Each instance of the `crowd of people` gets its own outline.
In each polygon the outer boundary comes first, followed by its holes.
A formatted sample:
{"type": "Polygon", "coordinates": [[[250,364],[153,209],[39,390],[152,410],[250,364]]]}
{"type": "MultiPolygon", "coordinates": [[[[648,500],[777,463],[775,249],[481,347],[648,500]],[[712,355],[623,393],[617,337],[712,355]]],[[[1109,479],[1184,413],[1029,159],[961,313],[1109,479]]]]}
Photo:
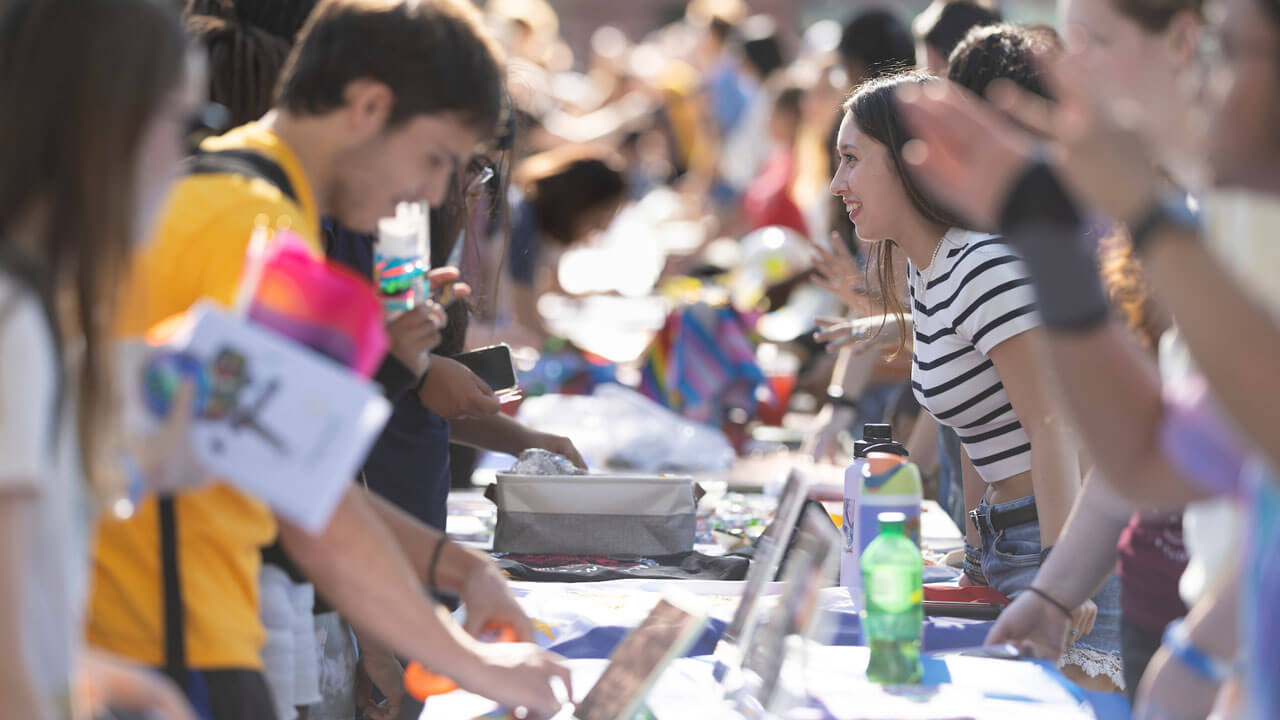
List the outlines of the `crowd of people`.
{"type": "Polygon", "coordinates": [[[17,139],[0,148],[0,633],[14,640],[0,659],[0,699],[13,718],[91,717],[107,712],[202,720],[399,718],[417,716],[402,683],[408,661],[445,674],[464,689],[544,718],[574,695],[566,665],[533,643],[533,627],[491,558],[444,535],[452,476],[469,477],[476,450],[513,454],[542,448],[587,466],[571,439],[539,431],[503,414],[495,391],[453,356],[478,345],[469,335],[543,350],[556,341],[538,299],[560,287],[559,259],[610,230],[621,211],[662,188],[708,240],[666,263],[665,277],[717,275],[713,240],[777,226],[810,245],[814,265],[766,293],[775,310],[800,286],[819,289],[844,311],[793,342],[808,353],[800,379],[821,401],[803,450],[817,460],[836,459],[862,423],[890,421],[965,537],[960,584],[988,585],[1012,600],[988,637],[1057,663],[1087,689],[1128,693],[1139,718],[1280,718],[1280,403],[1280,377],[1265,358],[1280,352],[1280,255],[1264,237],[1280,227],[1280,10],[1278,0],[1059,0],[1060,26],[1006,22],[997,3],[936,0],[912,22],[895,4],[858,4],[848,17],[793,33],[743,0],[691,0],[682,16],[638,38],[601,26],[576,62],[550,4],[536,0],[188,0],[180,10],[161,0],[0,0],[0,134],[17,139]],[[404,201],[430,205],[430,282],[459,300],[425,303],[387,321],[390,348],[374,378],[394,410],[323,530],[315,534],[210,473],[187,444],[195,389],[185,385],[159,427],[130,422],[121,378],[136,371],[128,345],[203,299],[234,304],[255,227],[290,230],[314,252],[372,278],[378,222],[404,201]],[[477,640],[497,626],[513,630],[512,644],[477,640]]]}

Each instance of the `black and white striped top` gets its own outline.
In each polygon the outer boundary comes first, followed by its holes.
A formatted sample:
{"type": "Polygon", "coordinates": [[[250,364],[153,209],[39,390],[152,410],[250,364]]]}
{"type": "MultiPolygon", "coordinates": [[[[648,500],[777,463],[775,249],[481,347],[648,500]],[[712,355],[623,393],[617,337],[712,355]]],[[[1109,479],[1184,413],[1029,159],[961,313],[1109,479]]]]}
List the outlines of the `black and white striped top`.
{"type": "Polygon", "coordinates": [[[921,405],[942,424],[955,429],[978,473],[989,484],[1031,470],[1030,442],[1014,411],[988,353],[1001,343],[1040,324],[1028,273],[1020,258],[996,236],[954,228],[946,233],[930,267],[919,270],[908,264],[908,281],[915,336],[911,385],[921,405]]]}

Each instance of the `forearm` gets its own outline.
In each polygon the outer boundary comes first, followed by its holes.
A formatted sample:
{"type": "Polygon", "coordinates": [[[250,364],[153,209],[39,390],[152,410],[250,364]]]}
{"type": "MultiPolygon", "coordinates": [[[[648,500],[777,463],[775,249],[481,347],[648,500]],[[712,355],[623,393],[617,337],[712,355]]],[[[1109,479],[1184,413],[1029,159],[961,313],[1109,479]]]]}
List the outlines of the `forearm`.
{"type": "Polygon", "coordinates": [[[1054,546],[1062,534],[1080,488],[1080,474],[1077,454],[1066,429],[1058,418],[1050,416],[1028,428],[1032,447],[1031,454],[1031,476],[1039,522],[1042,547],[1054,546]]]}
{"type": "Polygon", "coordinates": [[[1051,362],[1063,389],[1061,394],[1075,422],[1074,426],[1089,448],[1092,457],[1112,488],[1129,500],[1151,509],[1176,510],[1204,495],[1184,480],[1164,455],[1159,445],[1159,431],[1165,411],[1156,368],[1132,342],[1124,328],[1109,324],[1098,329],[1080,333],[1050,333],[1051,362]]]}
{"type": "Polygon", "coordinates": [[[385,696],[402,686],[404,679],[404,670],[393,652],[386,648],[373,637],[362,630],[353,628],[360,651],[360,662],[372,682],[385,696]]]}
{"type": "Polygon", "coordinates": [[[932,475],[939,466],[939,453],[945,450],[938,445],[938,425],[932,416],[926,412],[921,412],[918,417],[905,444],[909,458],[927,475],[932,475]]]}
{"type": "Polygon", "coordinates": [[[1240,568],[1238,564],[1233,572],[1222,573],[1217,583],[1190,610],[1185,620],[1192,644],[1214,657],[1228,661],[1235,657],[1238,647],[1238,622],[1240,579],[1240,568]]]}
{"type": "Polygon", "coordinates": [[[367,492],[369,506],[385,526],[403,553],[420,585],[424,586],[435,580],[437,589],[456,594],[461,592],[467,578],[491,562],[480,553],[455,543],[446,544],[436,560],[435,577],[431,577],[431,561],[436,551],[436,545],[446,537],[441,532],[423,523],[375,493],[367,492]]]}
{"type": "Polygon", "coordinates": [[[1144,265],[1162,301],[1172,313],[1197,365],[1212,387],[1216,398],[1235,424],[1274,465],[1280,465],[1280,405],[1273,399],[1280,396],[1280,375],[1266,359],[1280,357],[1280,330],[1271,314],[1243,289],[1238,279],[1231,276],[1200,241],[1186,236],[1168,234],[1151,237],[1144,255],[1144,265]]]}
{"type": "Polygon", "coordinates": [[[452,421],[450,425],[450,438],[452,442],[475,448],[517,456],[531,445],[530,430],[507,415],[499,414],[476,418],[465,418],[452,421]]]}
{"type": "Polygon", "coordinates": [[[1086,480],[1064,529],[1052,551],[1038,572],[1035,585],[1072,608],[1077,607],[1093,596],[1105,581],[1115,566],[1117,554],[1116,545],[1129,517],[1129,508],[1111,496],[1101,478],[1091,475],[1086,480]]]}
{"type": "Polygon", "coordinates": [[[446,610],[427,597],[417,574],[401,552],[394,537],[370,505],[363,490],[353,486],[342,500],[329,525],[322,534],[314,536],[282,520],[280,534],[285,549],[318,589],[351,623],[400,656],[421,662],[428,667],[453,675],[477,670],[478,659],[471,647],[471,641],[453,621],[446,610]]]}

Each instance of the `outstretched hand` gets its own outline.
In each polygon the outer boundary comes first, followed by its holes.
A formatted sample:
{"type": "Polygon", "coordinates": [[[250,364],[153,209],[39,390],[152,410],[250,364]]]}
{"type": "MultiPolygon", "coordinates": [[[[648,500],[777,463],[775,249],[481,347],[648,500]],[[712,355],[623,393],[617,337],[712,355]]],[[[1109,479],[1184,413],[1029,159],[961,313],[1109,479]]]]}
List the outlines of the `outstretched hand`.
{"type": "Polygon", "coordinates": [[[806,238],[814,253],[814,273],[813,284],[828,291],[838,299],[855,315],[864,315],[870,312],[864,271],[860,268],[839,234],[832,232],[829,248],[810,238],[806,238]]]}

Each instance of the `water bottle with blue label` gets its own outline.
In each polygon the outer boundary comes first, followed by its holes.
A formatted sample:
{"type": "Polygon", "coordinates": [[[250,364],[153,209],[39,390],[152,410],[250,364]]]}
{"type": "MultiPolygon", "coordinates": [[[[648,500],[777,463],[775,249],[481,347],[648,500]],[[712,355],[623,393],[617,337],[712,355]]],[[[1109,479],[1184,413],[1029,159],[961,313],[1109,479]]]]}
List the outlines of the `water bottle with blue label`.
{"type": "Polygon", "coordinates": [[[892,438],[891,426],[887,424],[865,424],[862,439],[855,444],[855,456],[845,475],[843,528],[845,547],[842,555],[840,579],[856,607],[862,608],[862,574],[860,560],[861,554],[879,532],[879,512],[901,512],[906,516],[905,531],[908,537],[919,545],[919,523],[922,498],[922,484],[917,466],[906,461],[907,450],[892,438]]]}
{"type": "Polygon", "coordinates": [[[420,203],[401,203],[395,216],[381,219],[378,224],[378,239],[374,248],[375,253],[374,262],[378,294],[388,314],[392,316],[423,304],[427,301],[428,287],[426,275],[429,269],[429,240],[428,209],[420,203]]]}

